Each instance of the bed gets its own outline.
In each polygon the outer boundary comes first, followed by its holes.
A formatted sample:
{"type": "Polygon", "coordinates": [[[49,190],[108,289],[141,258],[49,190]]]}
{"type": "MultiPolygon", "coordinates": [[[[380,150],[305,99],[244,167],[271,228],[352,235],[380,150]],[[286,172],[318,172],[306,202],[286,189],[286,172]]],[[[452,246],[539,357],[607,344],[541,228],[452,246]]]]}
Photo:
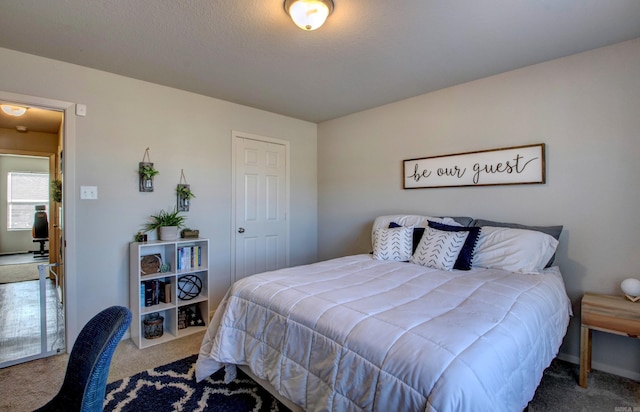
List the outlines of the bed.
{"type": "Polygon", "coordinates": [[[234,283],[221,302],[205,334],[196,365],[196,379],[200,381],[224,366],[227,380],[233,379],[236,366],[242,366],[280,398],[309,411],[391,411],[522,411],[533,397],[543,372],[557,354],[572,312],[559,268],[551,265],[560,233],[556,227],[537,228],[466,218],[444,218],[410,215],[390,215],[377,218],[372,227],[373,253],[351,256],[254,275],[234,283]],[[434,259],[434,243],[444,244],[445,256],[434,259]],[[426,251],[432,257],[421,260],[421,253],[426,251]]]}

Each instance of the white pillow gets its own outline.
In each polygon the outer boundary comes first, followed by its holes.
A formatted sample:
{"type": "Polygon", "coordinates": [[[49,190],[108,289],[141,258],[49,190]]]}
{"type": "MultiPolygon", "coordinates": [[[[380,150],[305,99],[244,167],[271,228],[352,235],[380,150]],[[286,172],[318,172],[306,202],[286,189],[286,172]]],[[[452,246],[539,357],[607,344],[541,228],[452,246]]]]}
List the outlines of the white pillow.
{"type": "Polygon", "coordinates": [[[521,273],[540,273],[555,252],[558,244],[557,240],[551,236],[541,232],[529,230],[500,227],[482,226],[472,261],[472,267],[494,268],[521,273]]]}
{"type": "Polygon", "coordinates": [[[412,254],[413,236],[413,229],[405,227],[399,227],[395,228],[379,228],[374,231],[373,242],[373,257],[378,260],[397,261],[408,261],[412,254]]]}
{"type": "Polygon", "coordinates": [[[429,267],[442,270],[451,271],[453,267],[469,233],[468,231],[452,232],[454,231],[444,231],[429,227],[427,227],[412,257],[411,256],[410,262],[429,267]]]}

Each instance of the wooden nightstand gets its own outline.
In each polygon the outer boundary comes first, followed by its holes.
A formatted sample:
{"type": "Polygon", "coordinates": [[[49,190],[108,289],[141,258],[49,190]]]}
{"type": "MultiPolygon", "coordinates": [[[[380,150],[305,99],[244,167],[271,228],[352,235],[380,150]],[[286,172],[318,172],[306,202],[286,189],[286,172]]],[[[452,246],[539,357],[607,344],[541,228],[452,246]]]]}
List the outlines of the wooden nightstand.
{"type": "Polygon", "coordinates": [[[637,338],[640,334],[640,302],[634,303],[621,296],[616,296],[587,293],[582,297],[581,312],[580,370],[579,385],[584,388],[587,386],[587,375],[591,370],[592,329],[637,338]]]}

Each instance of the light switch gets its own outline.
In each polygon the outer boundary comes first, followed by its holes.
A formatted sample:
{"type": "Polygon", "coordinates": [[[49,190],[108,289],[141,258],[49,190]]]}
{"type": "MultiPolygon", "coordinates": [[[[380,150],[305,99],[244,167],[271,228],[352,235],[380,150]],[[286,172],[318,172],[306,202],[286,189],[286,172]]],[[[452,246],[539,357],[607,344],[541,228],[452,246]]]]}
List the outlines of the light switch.
{"type": "Polygon", "coordinates": [[[98,190],[96,186],[81,186],[80,189],[80,199],[87,200],[94,200],[98,199],[98,190]]]}

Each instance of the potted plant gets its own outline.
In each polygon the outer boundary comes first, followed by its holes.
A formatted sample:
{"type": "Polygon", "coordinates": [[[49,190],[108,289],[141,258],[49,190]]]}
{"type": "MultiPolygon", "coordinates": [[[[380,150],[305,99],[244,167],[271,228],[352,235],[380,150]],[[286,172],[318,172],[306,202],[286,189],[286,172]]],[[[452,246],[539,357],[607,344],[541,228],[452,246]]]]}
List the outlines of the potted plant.
{"type": "Polygon", "coordinates": [[[186,217],[179,212],[177,208],[170,211],[161,210],[158,214],[150,216],[150,221],[145,224],[144,229],[148,232],[158,229],[158,236],[160,240],[174,240],[178,239],[178,232],[179,228],[183,227],[186,219],[186,217]]]}
{"type": "Polygon", "coordinates": [[[153,167],[153,163],[147,162],[140,162],[139,166],[140,184],[140,191],[145,192],[153,192],[153,177],[160,172],[153,167]]]}

